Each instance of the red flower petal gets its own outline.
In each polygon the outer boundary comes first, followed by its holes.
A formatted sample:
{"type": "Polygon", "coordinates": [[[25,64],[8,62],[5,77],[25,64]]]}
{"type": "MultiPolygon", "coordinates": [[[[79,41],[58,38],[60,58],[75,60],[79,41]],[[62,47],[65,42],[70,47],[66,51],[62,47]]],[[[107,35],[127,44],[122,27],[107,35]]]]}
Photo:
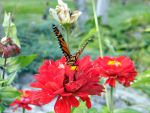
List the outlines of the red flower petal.
{"type": "Polygon", "coordinates": [[[55,113],[70,113],[71,106],[65,98],[61,98],[59,97],[56,102],[54,107],[55,113]]]}
{"type": "Polygon", "coordinates": [[[79,103],[78,99],[75,97],[81,97],[83,101],[86,101],[86,104],[89,109],[91,106],[90,98],[87,97],[90,95],[100,95],[100,93],[104,90],[103,86],[99,84],[99,78],[100,80],[99,73],[99,67],[95,67],[92,65],[94,65],[89,56],[86,56],[76,62],[77,66],[77,70],[71,70],[71,66],[66,65],[66,61],[65,57],[63,57],[59,60],[55,61],[50,60],[46,60],[39,69],[39,73],[35,75],[36,82],[32,83],[31,86],[37,88],[41,88],[37,91],[33,92],[33,97],[32,95],[33,102],[35,102],[39,101],[40,105],[46,104],[52,101],[52,99],[56,97],[57,96],[59,96],[55,104],[54,109],[56,113],[70,113],[71,107],[76,107],[80,104],[79,103]]]}
{"type": "Polygon", "coordinates": [[[110,57],[106,56],[105,57],[96,59],[94,62],[94,66],[98,67],[99,69],[99,74],[103,77],[107,78],[106,83],[110,85],[111,87],[115,87],[115,81],[117,81],[125,86],[130,86],[130,84],[133,80],[134,82],[135,77],[137,74],[135,70],[134,64],[130,58],[125,56],[114,57],[110,57]]]}
{"type": "Polygon", "coordinates": [[[115,79],[113,78],[109,78],[106,80],[106,84],[108,84],[112,87],[115,87],[115,79]]]}
{"type": "Polygon", "coordinates": [[[91,108],[91,102],[89,97],[87,96],[85,97],[80,97],[82,101],[86,101],[86,106],[89,108],[87,109],[91,108]]]}
{"type": "Polygon", "coordinates": [[[79,106],[79,102],[78,101],[74,96],[71,96],[67,99],[69,100],[71,105],[74,107],[78,107],[79,106]]]}

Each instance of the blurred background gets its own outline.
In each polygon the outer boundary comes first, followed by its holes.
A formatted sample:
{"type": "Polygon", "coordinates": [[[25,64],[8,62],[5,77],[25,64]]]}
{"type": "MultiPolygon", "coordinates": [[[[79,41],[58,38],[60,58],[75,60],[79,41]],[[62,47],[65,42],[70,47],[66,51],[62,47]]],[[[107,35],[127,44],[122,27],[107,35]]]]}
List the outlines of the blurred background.
{"type": "MultiPolygon", "coordinates": [[[[125,113],[150,113],[150,73],[150,0],[96,0],[96,12],[98,16],[103,48],[104,55],[113,55],[111,56],[125,55],[129,56],[134,61],[137,68],[138,74],[139,72],[136,82],[132,86],[132,88],[124,88],[120,86],[116,89],[115,98],[115,104],[116,108],[124,108],[122,109],[130,108],[134,109],[133,112],[122,112],[125,113]]],[[[32,76],[36,73],[39,66],[40,66],[44,59],[53,59],[55,60],[63,56],[62,52],[61,52],[56,38],[52,30],[51,24],[56,22],[50,18],[49,12],[49,8],[55,8],[57,4],[57,0],[0,0],[0,37],[4,37],[4,32],[2,28],[2,24],[5,11],[12,13],[13,21],[17,27],[17,35],[20,40],[21,44],[21,54],[24,55],[37,54],[36,59],[28,66],[20,71],[16,80],[14,84],[20,88],[24,88],[28,87],[29,82],[33,81],[32,76]]],[[[64,0],[68,5],[71,10],[79,10],[83,13],[80,17],[78,23],[72,27],[73,31],[70,38],[70,47],[71,53],[75,53],[78,49],[79,43],[86,38],[91,36],[92,31],[95,27],[95,25],[91,0],[64,0]]],[[[95,40],[88,45],[82,55],[90,55],[93,59],[99,56],[99,49],[98,40],[95,35],[95,40]]],[[[99,99],[95,96],[91,99],[93,99],[93,106],[95,111],[90,113],[107,113],[107,110],[105,110],[105,102],[103,98],[99,99]]],[[[42,109],[46,111],[51,108],[46,107],[42,109]]]]}

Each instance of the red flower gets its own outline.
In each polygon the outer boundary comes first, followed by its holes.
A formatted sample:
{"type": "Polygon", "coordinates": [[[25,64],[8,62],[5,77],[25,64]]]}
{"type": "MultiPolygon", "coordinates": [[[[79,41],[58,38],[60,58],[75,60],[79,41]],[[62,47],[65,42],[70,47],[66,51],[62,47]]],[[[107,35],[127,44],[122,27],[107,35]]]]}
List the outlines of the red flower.
{"type": "Polygon", "coordinates": [[[36,88],[40,88],[40,90],[35,91],[33,94],[33,100],[35,101],[39,101],[41,105],[42,104],[46,104],[50,102],[57,96],[57,100],[55,104],[54,109],[56,113],[70,113],[71,109],[71,107],[78,107],[79,103],[78,98],[75,97],[79,97],[82,101],[86,101],[86,104],[89,109],[91,106],[90,98],[87,96],[92,95],[100,95],[101,92],[103,92],[103,86],[98,84],[99,80],[99,75],[98,70],[97,68],[93,68],[93,64],[90,60],[90,57],[86,56],[77,62],[78,67],[74,68],[67,65],[66,64],[66,59],[63,57],[62,59],[58,60],[55,62],[51,60],[45,60],[44,64],[39,68],[39,72],[40,73],[35,76],[36,82],[32,83],[31,86],[36,88]]]}
{"type": "Polygon", "coordinates": [[[100,68],[99,72],[100,70],[100,75],[107,78],[106,83],[110,85],[111,87],[115,87],[115,85],[116,81],[117,81],[127,87],[128,86],[130,86],[131,82],[134,81],[135,77],[137,74],[136,70],[135,69],[134,64],[131,60],[130,58],[124,56],[116,57],[110,57],[106,56],[103,58],[99,58],[95,61],[95,65],[96,65],[100,68]]]}
{"type": "Polygon", "coordinates": [[[10,104],[10,106],[15,106],[14,109],[14,111],[18,109],[19,107],[29,110],[33,109],[28,105],[30,104],[39,105],[39,104],[31,101],[32,94],[31,91],[27,90],[23,91],[23,90],[18,91],[21,93],[21,98],[19,99],[17,99],[10,104]]]}

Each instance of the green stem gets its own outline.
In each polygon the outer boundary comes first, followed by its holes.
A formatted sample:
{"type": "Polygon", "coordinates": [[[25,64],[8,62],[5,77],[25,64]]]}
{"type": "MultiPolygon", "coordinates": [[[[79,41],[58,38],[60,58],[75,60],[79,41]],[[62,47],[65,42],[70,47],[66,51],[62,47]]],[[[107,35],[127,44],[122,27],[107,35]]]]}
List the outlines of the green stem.
{"type": "MultiPolygon", "coordinates": [[[[6,69],[7,58],[5,58],[4,60],[3,71],[2,78],[4,81],[5,77],[5,73],[6,69]]],[[[4,84],[4,82],[2,85],[3,88],[4,84]]]]}
{"type": "Polygon", "coordinates": [[[99,26],[97,17],[96,10],[95,0],[91,0],[92,2],[93,9],[94,17],[96,28],[98,34],[98,38],[99,46],[100,57],[103,58],[102,44],[101,39],[101,35],[99,26]]]}
{"type": "MultiPolygon", "coordinates": [[[[8,19],[9,23],[8,21],[8,26],[6,34],[6,39],[9,35],[10,28],[11,22],[11,14],[9,12],[9,21],[8,19]]],[[[7,58],[4,58],[4,63],[3,68],[2,79],[4,80],[5,79],[5,75],[6,67],[7,58]]],[[[2,88],[4,85],[4,83],[2,83],[2,88]]]]}
{"type": "Polygon", "coordinates": [[[22,113],[25,113],[25,108],[22,108],[22,113]]]}
{"type": "Polygon", "coordinates": [[[113,113],[114,108],[113,103],[113,87],[111,87],[110,92],[110,106],[111,110],[110,108],[110,113],[113,113]]]}
{"type": "MultiPolygon", "coordinates": [[[[100,57],[103,58],[103,53],[102,49],[103,51],[102,47],[101,34],[99,25],[97,17],[96,10],[95,0],[91,0],[92,2],[93,9],[94,17],[96,28],[98,35],[99,49],[100,53],[100,57]]],[[[108,90],[107,87],[105,87],[105,94],[107,106],[110,112],[111,113],[113,113],[113,89],[112,86],[110,90],[108,90]]]]}
{"type": "Polygon", "coordinates": [[[109,90],[106,86],[105,89],[106,93],[105,98],[106,96],[106,102],[109,112],[109,113],[113,113],[114,107],[113,103],[114,105],[113,100],[113,88],[112,86],[109,90]]]}
{"type": "Polygon", "coordinates": [[[71,32],[70,34],[71,30],[70,32],[70,24],[66,24],[64,25],[63,25],[65,29],[66,33],[67,37],[66,35],[66,41],[69,49],[69,40],[71,32]]]}
{"type": "Polygon", "coordinates": [[[67,36],[66,41],[68,45],[69,48],[69,44],[70,32],[70,26],[68,25],[66,30],[67,32],[67,36]]]}

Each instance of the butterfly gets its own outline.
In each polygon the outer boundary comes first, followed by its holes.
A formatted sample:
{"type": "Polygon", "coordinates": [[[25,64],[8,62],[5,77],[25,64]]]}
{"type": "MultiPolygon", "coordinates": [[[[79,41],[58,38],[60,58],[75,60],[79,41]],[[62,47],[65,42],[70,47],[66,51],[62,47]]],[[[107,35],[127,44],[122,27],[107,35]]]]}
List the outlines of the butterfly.
{"type": "Polygon", "coordinates": [[[68,46],[61,33],[57,27],[57,26],[53,24],[52,27],[55,34],[57,38],[61,49],[63,53],[67,60],[67,64],[71,66],[76,66],[76,62],[79,57],[83,51],[84,49],[87,45],[91,39],[87,40],[83,45],[80,50],[79,50],[73,55],[71,54],[68,46]]]}

